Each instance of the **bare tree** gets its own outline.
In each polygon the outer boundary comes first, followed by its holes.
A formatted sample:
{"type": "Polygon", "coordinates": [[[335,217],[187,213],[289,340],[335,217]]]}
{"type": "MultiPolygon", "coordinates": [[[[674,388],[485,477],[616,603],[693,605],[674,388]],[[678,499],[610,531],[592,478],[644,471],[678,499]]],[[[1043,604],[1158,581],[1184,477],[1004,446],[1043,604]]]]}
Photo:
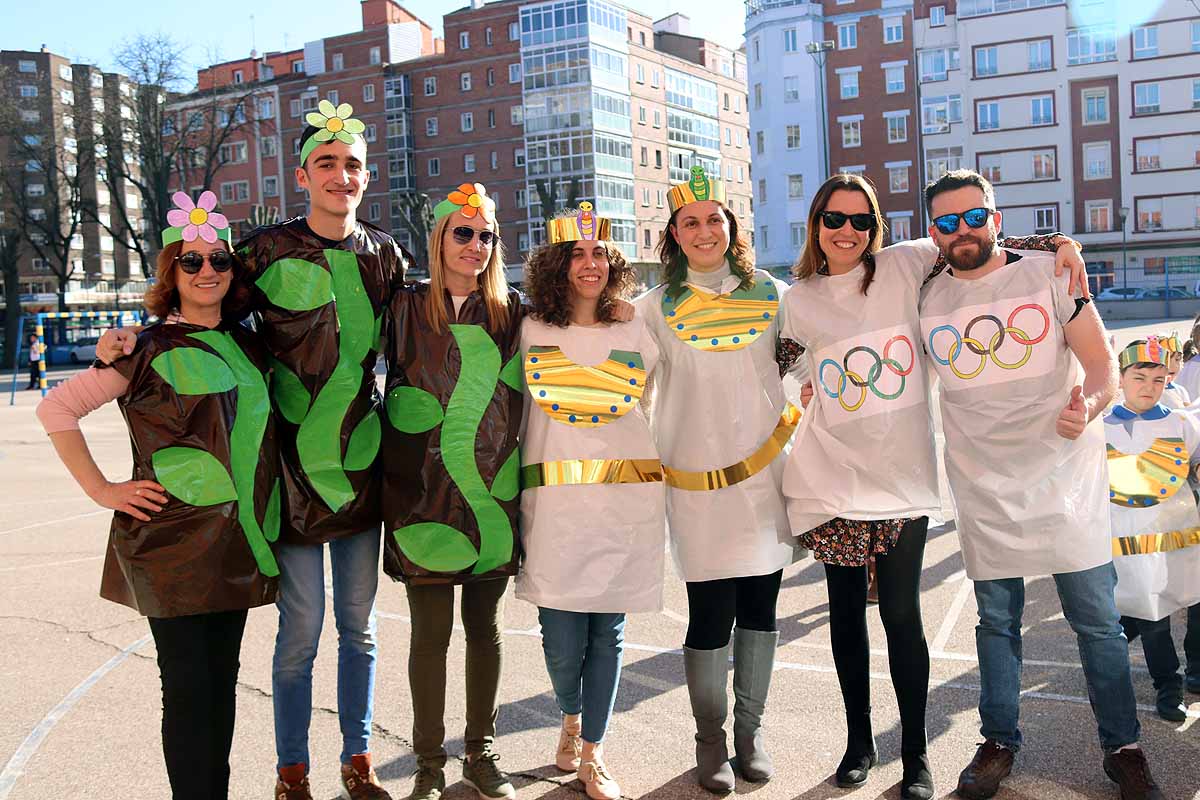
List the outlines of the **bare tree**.
{"type": "Polygon", "coordinates": [[[549,221],[559,212],[576,206],[580,189],[580,183],[578,177],[571,177],[567,189],[567,197],[562,205],[558,205],[558,197],[559,181],[540,179],[535,180],[535,189],[539,197],[543,219],[549,221]]]}
{"type": "Polygon", "coordinates": [[[424,271],[428,269],[428,239],[435,225],[433,206],[428,194],[417,192],[407,192],[397,196],[394,201],[400,213],[400,218],[410,235],[414,265],[417,269],[424,271]]]}
{"type": "Polygon", "coordinates": [[[5,350],[3,358],[4,367],[15,363],[21,344],[18,340],[18,331],[22,310],[20,301],[19,262],[25,244],[23,231],[15,222],[16,218],[7,202],[6,173],[10,167],[6,159],[0,163],[0,274],[4,283],[5,315],[5,350]]]}

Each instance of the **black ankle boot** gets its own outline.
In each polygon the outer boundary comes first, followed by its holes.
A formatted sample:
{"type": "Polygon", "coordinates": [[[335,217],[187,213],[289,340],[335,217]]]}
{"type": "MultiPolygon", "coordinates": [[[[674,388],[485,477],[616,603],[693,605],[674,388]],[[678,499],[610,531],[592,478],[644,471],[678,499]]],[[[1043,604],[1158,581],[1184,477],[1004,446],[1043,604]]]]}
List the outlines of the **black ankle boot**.
{"type": "Polygon", "coordinates": [[[869,711],[848,718],[847,749],[836,771],[835,778],[837,786],[843,788],[858,786],[866,781],[871,768],[878,764],[878,753],[873,738],[869,711]]]}
{"type": "Polygon", "coordinates": [[[934,794],[934,785],[926,752],[921,753],[902,754],[903,774],[901,784],[901,799],[906,800],[930,800],[934,794]]]}

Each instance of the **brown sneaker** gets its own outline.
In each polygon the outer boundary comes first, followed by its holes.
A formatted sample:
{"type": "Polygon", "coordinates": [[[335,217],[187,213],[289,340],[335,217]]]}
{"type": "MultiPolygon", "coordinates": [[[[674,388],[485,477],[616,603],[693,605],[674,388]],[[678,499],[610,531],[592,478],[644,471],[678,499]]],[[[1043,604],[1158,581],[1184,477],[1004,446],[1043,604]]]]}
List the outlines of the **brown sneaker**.
{"type": "Polygon", "coordinates": [[[302,763],[279,767],[274,793],[272,794],[273,800],[313,800],[307,775],[307,765],[302,763]]]}
{"type": "Polygon", "coordinates": [[[342,764],[341,769],[341,779],[345,794],[351,800],[391,800],[391,796],[381,785],[375,772],[371,766],[371,757],[369,753],[352,755],[350,764],[342,764]]]}
{"type": "Polygon", "coordinates": [[[986,800],[997,794],[1001,781],[1011,773],[1014,755],[1012,750],[1001,745],[995,740],[989,738],[979,746],[973,759],[960,775],[956,794],[968,800],[986,800]]]}
{"type": "Polygon", "coordinates": [[[1103,768],[1108,777],[1119,786],[1121,800],[1164,800],[1164,796],[1151,775],[1146,757],[1142,749],[1135,747],[1104,755],[1103,768]]]}

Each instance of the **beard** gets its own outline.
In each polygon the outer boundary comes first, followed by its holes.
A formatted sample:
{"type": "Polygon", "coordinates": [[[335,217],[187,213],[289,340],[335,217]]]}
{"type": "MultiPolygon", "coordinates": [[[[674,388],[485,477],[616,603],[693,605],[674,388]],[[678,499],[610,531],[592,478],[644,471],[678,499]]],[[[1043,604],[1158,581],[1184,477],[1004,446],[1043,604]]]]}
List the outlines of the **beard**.
{"type": "Polygon", "coordinates": [[[995,234],[989,230],[982,239],[970,234],[956,238],[945,251],[945,257],[947,261],[954,269],[962,271],[971,271],[983,267],[990,259],[995,251],[997,240],[995,234]],[[972,254],[957,246],[962,242],[973,244],[977,247],[976,253],[972,254]]]}

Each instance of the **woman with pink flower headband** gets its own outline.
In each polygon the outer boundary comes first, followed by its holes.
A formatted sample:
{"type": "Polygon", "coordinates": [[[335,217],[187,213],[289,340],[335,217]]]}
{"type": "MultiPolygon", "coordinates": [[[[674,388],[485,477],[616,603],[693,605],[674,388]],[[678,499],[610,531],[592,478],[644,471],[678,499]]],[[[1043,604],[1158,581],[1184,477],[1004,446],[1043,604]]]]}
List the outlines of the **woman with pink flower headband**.
{"type": "Polygon", "coordinates": [[[247,292],[242,261],[231,251],[228,220],[215,210],[217,198],[206,190],[195,203],[182,191],[175,194],[157,263],[157,281],[145,296],[145,306],[161,320],[139,331],[136,352],[108,369],[100,364],[53,389],[36,411],[61,460],[81,487],[98,505],[115,510],[101,584],[101,596],[145,614],[155,641],[163,695],[162,745],[174,800],[225,798],[228,791],[240,647],[248,609],[275,602],[279,569],[272,547],[280,532],[279,465],[267,385],[268,359],[252,334],[239,324],[247,292]],[[116,399],[127,422],[134,456],[132,480],[108,482],[95,463],[79,427],[79,418],[116,399]]]}

